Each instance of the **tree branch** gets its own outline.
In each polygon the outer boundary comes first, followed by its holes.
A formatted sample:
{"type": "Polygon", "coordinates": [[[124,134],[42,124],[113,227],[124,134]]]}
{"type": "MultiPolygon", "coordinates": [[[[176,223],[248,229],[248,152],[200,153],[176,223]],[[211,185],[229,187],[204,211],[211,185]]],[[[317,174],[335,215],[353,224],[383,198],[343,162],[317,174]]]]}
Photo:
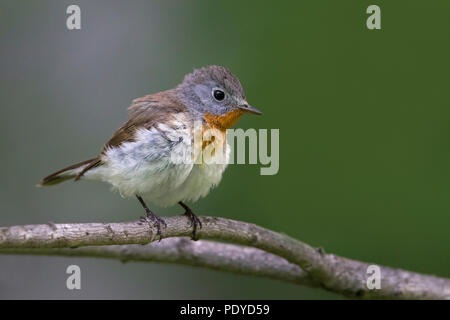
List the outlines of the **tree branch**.
{"type": "Polygon", "coordinates": [[[317,287],[318,283],[314,282],[300,267],[287,261],[282,258],[259,249],[237,245],[221,243],[205,240],[192,241],[186,237],[178,237],[165,239],[144,245],[122,245],[100,246],[73,248],[64,248],[0,249],[0,254],[17,254],[74,257],[87,257],[116,259],[123,262],[138,261],[182,264],[197,267],[203,267],[215,270],[269,278],[311,287],[317,287]]]}
{"type": "MultiPolygon", "coordinates": [[[[317,249],[290,237],[252,224],[227,219],[212,217],[202,217],[203,228],[198,231],[199,238],[228,241],[260,249],[283,258],[289,262],[298,266],[309,275],[311,281],[330,291],[352,297],[365,298],[426,299],[450,299],[450,279],[439,278],[393,268],[380,266],[381,272],[381,289],[369,290],[366,284],[368,275],[367,270],[370,264],[324,253],[322,249],[317,249]]],[[[156,241],[156,229],[153,225],[139,222],[118,223],[55,224],[18,226],[0,228],[0,249],[13,248],[17,249],[32,248],[71,248],[85,246],[140,244],[156,241]]],[[[164,217],[167,224],[163,231],[164,238],[185,236],[189,236],[192,231],[187,217],[183,216],[164,217]]]]}

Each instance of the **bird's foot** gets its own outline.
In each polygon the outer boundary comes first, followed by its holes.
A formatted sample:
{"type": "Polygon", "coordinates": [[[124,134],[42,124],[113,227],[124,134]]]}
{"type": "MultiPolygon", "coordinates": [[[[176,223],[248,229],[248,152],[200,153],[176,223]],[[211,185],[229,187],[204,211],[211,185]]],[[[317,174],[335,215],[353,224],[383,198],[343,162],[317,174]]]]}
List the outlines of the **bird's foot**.
{"type": "Polygon", "coordinates": [[[200,218],[196,215],[193,212],[190,208],[186,208],[186,210],[184,214],[190,219],[190,226],[192,226],[193,227],[192,238],[194,241],[198,240],[197,235],[197,228],[202,228],[202,224],[200,218]]]}
{"type": "Polygon", "coordinates": [[[160,217],[154,214],[149,210],[146,210],[146,216],[144,217],[140,217],[140,221],[150,223],[148,224],[153,223],[153,226],[157,228],[157,234],[159,237],[159,241],[161,241],[162,237],[161,226],[166,227],[167,227],[167,225],[164,220],[160,217]]]}

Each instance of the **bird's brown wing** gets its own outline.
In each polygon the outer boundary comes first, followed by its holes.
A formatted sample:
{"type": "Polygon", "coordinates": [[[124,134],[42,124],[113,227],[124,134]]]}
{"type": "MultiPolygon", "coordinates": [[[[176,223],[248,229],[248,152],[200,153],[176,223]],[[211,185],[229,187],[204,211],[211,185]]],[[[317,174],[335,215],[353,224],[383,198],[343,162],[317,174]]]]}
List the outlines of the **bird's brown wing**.
{"type": "Polygon", "coordinates": [[[107,149],[120,146],[123,142],[130,142],[134,141],[136,131],[141,128],[145,128],[148,129],[155,126],[158,123],[166,123],[173,118],[173,116],[179,113],[186,112],[186,108],[178,102],[171,90],[145,96],[134,100],[128,109],[129,111],[129,120],[117,130],[108,142],[102,147],[102,155],[107,149]]]}
{"type": "Polygon", "coordinates": [[[145,128],[149,129],[159,123],[167,123],[175,115],[179,113],[186,112],[186,108],[178,102],[173,91],[166,91],[134,99],[129,108],[129,120],[117,130],[111,138],[103,147],[99,156],[70,166],[60,170],[42,179],[40,185],[43,186],[56,184],[72,178],[78,180],[88,171],[103,164],[102,160],[102,156],[108,148],[118,147],[121,143],[134,141],[135,137],[135,132],[140,128],[145,128]],[[84,168],[77,174],[63,174],[69,171],[80,167],[84,168]]]}

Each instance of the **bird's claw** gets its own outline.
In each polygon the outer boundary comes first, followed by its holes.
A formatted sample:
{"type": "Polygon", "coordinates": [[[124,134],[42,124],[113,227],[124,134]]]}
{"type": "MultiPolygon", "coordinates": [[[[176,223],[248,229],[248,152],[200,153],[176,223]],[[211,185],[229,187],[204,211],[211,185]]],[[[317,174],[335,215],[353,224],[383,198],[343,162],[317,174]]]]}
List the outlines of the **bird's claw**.
{"type": "Polygon", "coordinates": [[[162,238],[161,225],[165,228],[167,227],[167,225],[165,221],[160,217],[156,215],[151,212],[147,212],[146,216],[144,217],[140,217],[140,221],[143,222],[152,223],[155,228],[156,226],[157,230],[157,235],[159,236],[159,240],[160,242],[162,238]]]}
{"type": "Polygon", "coordinates": [[[193,227],[192,238],[194,241],[198,240],[196,232],[197,232],[197,228],[202,228],[202,223],[199,217],[192,212],[192,210],[188,209],[187,208],[184,214],[189,217],[190,220],[189,225],[193,227]]]}

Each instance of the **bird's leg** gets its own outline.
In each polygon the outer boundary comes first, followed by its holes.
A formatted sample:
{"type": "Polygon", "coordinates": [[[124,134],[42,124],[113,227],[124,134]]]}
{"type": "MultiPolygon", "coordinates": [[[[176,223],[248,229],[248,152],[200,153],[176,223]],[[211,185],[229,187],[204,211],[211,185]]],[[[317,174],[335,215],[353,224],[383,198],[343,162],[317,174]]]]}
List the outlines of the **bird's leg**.
{"type": "Polygon", "coordinates": [[[154,226],[157,228],[157,233],[161,241],[162,237],[161,228],[161,223],[164,227],[168,227],[167,226],[164,220],[160,217],[154,214],[147,206],[142,198],[138,195],[136,195],[137,198],[145,210],[146,212],[146,216],[144,217],[140,217],[141,222],[147,222],[152,221],[154,226]]]}
{"type": "Polygon", "coordinates": [[[190,208],[181,201],[177,203],[179,203],[185,210],[185,212],[184,214],[188,216],[191,222],[191,226],[193,226],[192,240],[198,240],[198,238],[196,238],[196,235],[197,227],[202,228],[202,224],[200,219],[196,216],[190,208]]]}

